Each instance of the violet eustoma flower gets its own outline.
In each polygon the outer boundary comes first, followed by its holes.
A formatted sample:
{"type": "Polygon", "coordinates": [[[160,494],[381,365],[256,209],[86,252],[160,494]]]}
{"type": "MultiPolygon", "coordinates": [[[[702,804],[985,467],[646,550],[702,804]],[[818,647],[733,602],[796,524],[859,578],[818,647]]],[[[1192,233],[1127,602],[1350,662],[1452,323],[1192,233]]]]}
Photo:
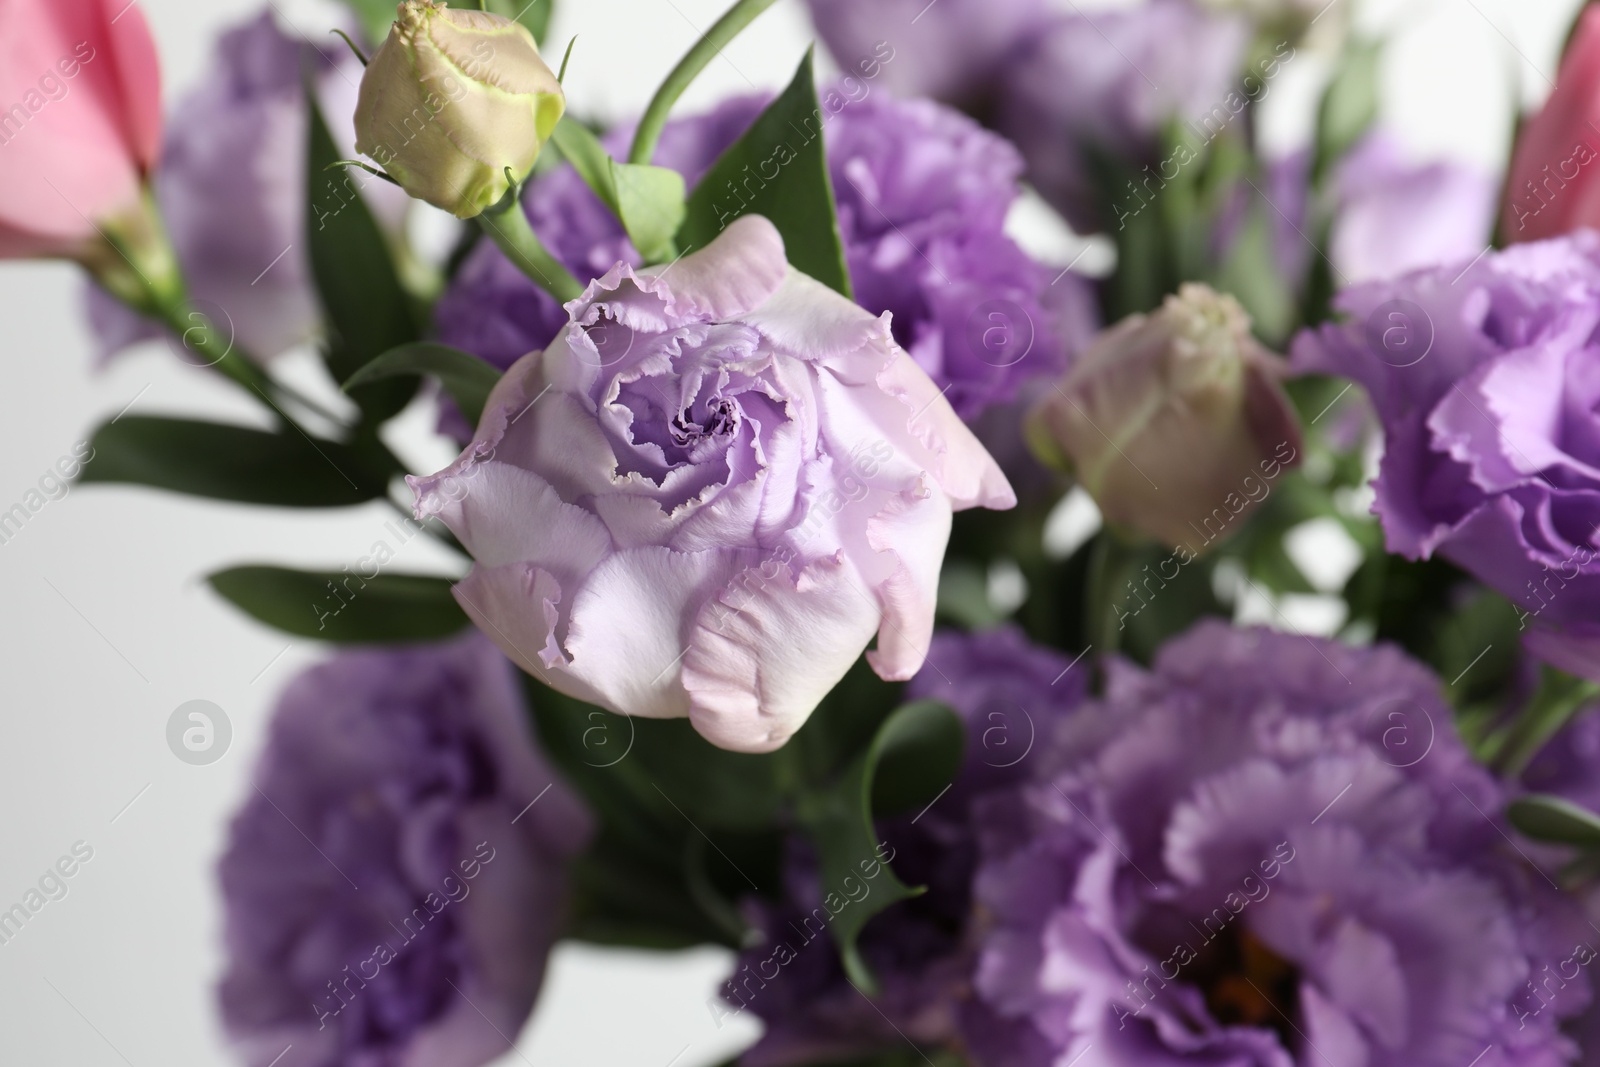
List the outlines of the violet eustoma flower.
{"type": "Polygon", "coordinates": [[[1374,502],[1390,551],[1413,559],[1442,554],[1521,606],[1522,626],[1544,643],[1567,643],[1569,655],[1543,648],[1541,654],[1570,670],[1600,667],[1600,494],[1600,247],[1600,235],[1584,230],[1569,237],[1520,245],[1481,258],[1348,289],[1335,300],[1346,321],[1301,334],[1291,350],[1295,369],[1349,376],[1365,387],[1383,424],[1385,443],[1374,502]]]}
{"type": "Polygon", "coordinates": [[[983,861],[976,878],[978,913],[988,919],[965,1036],[977,1062],[1010,1067],[1168,1065],[1439,1067],[1521,1067],[1572,1063],[1577,1050],[1562,1029],[1590,1000],[1586,973],[1542,981],[1595,936],[1574,901],[1555,890],[1518,854],[1499,815],[1508,793],[1464,751],[1435,677],[1391,647],[1356,649],[1334,642],[1206,622],[1164,647],[1150,672],[1114,663],[1104,698],[1085,705],[1075,737],[1046,754],[1031,785],[981,801],[983,861]]]}
{"type": "Polygon", "coordinates": [[[472,552],[477,565],[454,590],[465,611],[520,665],[562,692],[628,715],[689,718],[700,734],[723,748],[761,752],[781,746],[877,634],[869,662],[884,679],[906,679],[920,668],[931,635],[936,585],[954,510],[1016,503],[1005,477],[930,380],[893,341],[887,323],[787,265],[778,230],[758,215],[733,221],[714,242],[672,264],[638,270],[620,263],[569,304],[570,322],[550,346],[517,362],[494,389],[473,442],[449,469],[413,481],[418,516],[439,516],[472,552]]]}
{"type": "MultiPolygon", "coordinates": [[[[874,313],[890,312],[894,338],[946,393],[954,409],[966,420],[1014,400],[1024,383],[1061,374],[1067,358],[1098,326],[1092,296],[1081,277],[1047,269],[1030,259],[1002,230],[1007,210],[1018,195],[1021,160],[1009,144],[958,113],[928,102],[869,98],[848,103],[827,119],[824,132],[848,265],[858,302],[874,313]]],[[[487,241],[474,252],[436,309],[438,339],[502,366],[549,342],[566,322],[565,311],[487,241]]],[[[556,256],[580,278],[598,277],[617,261],[640,262],[614,219],[571,168],[565,167],[531,182],[523,203],[535,229],[556,256]]],[[[727,102],[705,115],[668,123],[655,162],[682,172],[690,186],[760,113],[763,100],[749,97],[727,102]]]]}
{"type": "Polygon", "coordinates": [[[591,818],[533,744],[516,672],[480,635],[442,644],[347,652],[297,677],[281,698],[251,792],[235,819],[220,867],[228,959],[220,993],[224,1027],[250,1067],[346,1067],[355,1063],[405,1067],[477,1067],[499,1057],[529,1016],[564,909],[567,863],[591,833],[591,818]]]}

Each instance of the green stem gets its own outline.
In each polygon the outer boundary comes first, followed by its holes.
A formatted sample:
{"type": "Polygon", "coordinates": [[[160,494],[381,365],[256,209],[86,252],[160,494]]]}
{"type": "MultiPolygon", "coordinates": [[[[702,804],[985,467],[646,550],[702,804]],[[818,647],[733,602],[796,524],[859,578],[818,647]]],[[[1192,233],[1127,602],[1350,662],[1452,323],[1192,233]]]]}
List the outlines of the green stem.
{"type": "Polygon", "coordinates": [[[180,293],[176,298],[159,299],[154,309],[158,317],[178,338],[184,347],[200,356],[210,365],[237,383],[270,398],[275,385],[268,375],[229,340],[222,337],[206,316],[189,305],[180,293]]]}
{"type": "Polygon", "coordinates": [[[519,267],[525,275],[548,292],[559,302],[563,303],[581,296],[584,288],[570,272],[546,250],[529,224],[518,197],[514,193],[505,199],[505,206],[487,210],[478,216],[480,226],[512,263],[519,267]]]}
{"type": "Polygon", "coordinates": [[[1104,656],[1117,652],[1121,642],[1122,625],[1117,608],[1117,589],[1122,583],[1128,560],[1128,548],[1117,533],[1105,526],[1092,544],[1085,600],[1085,637],[1098,655],[1104,656]]]}
{"type": "Polygon", "coordinates": [[[1491,761],[1506,779],[1519,777],[1538,752],[1578,714],[1600,695],[1600,685],[1581,679],[1575,679],[1545,667],[1540,686],[1521,713],[1501,736],[1491,761]]]}
{"type": "Polygon", "coordinates": [[[652,99],[639,123],[629,155],[629,162],[635,164],[649,164],[671,108],[685,90],[716,55],[758,16],[773,4],[774,0],[738,0],[735,4],[697,41],[667,76],[652,99]]]}

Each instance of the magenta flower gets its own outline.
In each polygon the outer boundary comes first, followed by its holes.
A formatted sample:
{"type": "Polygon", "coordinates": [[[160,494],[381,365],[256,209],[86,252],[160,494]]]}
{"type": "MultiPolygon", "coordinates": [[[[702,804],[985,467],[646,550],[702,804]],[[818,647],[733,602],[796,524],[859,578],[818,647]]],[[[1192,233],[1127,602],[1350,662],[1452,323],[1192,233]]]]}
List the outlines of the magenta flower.
{"type": "Polygon", "coordinates": [[[778,232],[764,217],[746,215],[705,248],[668,265],[637,270],[620,263],[569,305],[570,321],[550,347],[517,361],[495,389],[473,442],[449,469],[413,482],[419,515],[440,517],[470,550],[478,563],[455,592],[464,609],[518,664],[559,690],[625,714],[690,718],[696,730],[721,747],[758,752],[780,747],[877,634],[869,660],[884,679],[908,679],[922,664],[932,630],[936,585],[954,510],[1016,502],[1005,477],[923,371],[893,342],[886,322],[788,266],[778,232]]]}

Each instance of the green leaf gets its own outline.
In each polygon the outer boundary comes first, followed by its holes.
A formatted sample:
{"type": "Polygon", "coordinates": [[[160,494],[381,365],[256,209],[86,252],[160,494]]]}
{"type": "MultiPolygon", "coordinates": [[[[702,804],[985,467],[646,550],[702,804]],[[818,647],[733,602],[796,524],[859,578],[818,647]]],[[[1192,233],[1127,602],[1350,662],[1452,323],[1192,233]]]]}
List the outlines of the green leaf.
{"type": "Polygon", "coordinates": [[[931,802],[953,782],[960,769],[965,737],[961,719],[947,706],[935,700],[919,700],[902,706],[893,713],[880,729],[870,752],[876,752],[877,762],[875,770],[871,770],[871,810],[874,815],[887,816],[912,812],[931,802]]]}
{"type": "Polygon", "coordinates": [[[563,115],[552,132],[551,141],[587,184],[614,214],[619,211],[610,169],[612,159],[596,135],[587,127],[569,115],[563,115]]]}
{"type": "Polygon", "coordinates": [[[653,263],[670,259],[675,253],[673,238],[683,220],[686,210],[683,176],[668,168],[620,163],[612,159],[594,133],[571,117],[563,116],[551,139],[587,184],[623,225],[632,243],[646,261],[653,263]]]}
{"type": "Polygon", "coordinates": [[[678,172],[660,166],[619,163],[612,161],[610,167],[612,180],[616,193],[618,215],[635,247],[647,263],[658,263],[672,258],[677,254],[673,239],[687,213],[684,178],[678,172]]]}
{"type": "Polygon", "coordinates": [[[1254,189],[1242,185],[1239,191],[1247,197],[1244,217],[1235,230],[1232,241],[1212,275],[1216,287],[1235,296],[1250,315],[1256,335],[1271,345],[1283,345],[1292,331],[1297,313],[1294,279],[1283,269],[1276,243],[1276,209],[1254,189]]]}
{"type": "Polygon", "coordinates": [[[478,423],[489,394],[501,376],[501,371],[473,354],[435,342],[410,342],[383,353],[355,372],[342,386],[346,390],[385,378],[424,375],[436,377],[469,422],[474,426],[478,423]]]}
{"type": "Polygon", "coordinates": [[[689,196],[687,216],[678,234],[677,247],[686,251],[705,247],[733,220],[747,213],[764,215],[776,226],[784,241],[789,264],[849,298],[851,290],[822,135],[823,116],[814,85],[812,52],[808,50],[790,84],[762,113],[745,134],[719,157],[689,196]]]}
{"type": "Polygon", "coordinates": [[[450,594],[451,580],[423,575],[383,574],[368,578],[349,571],[302,571],[267,565],[251,565],[231,568],[211,574],[207,580],[218,593],[257,620],[292,635],[338,643],[374,643],[437,640],[451,635],[468,626],[468,619],[450,594]]]}
{"type": "Polygon", "coordinates": [[[358,17],[368,43],[374,47],[380,45],[386,38],[396,13],[396,4],[387,0],[344,0],[345,5],[358,17]]]}
{"type": "Polygon", "coordinates": [[[527,677],[525,684],[542,747],[597,816],[602,830],[575,868],[575,913],[567,935],[597,942],[651,948],[683,947],[707,941],[738,947],[747,931],[732,904],[763,885],[769,893],[779,884],[783,851],[778,808],[779,754],[757,756],[723,751],[700,739],[686,720],[655,720],[618,716],[556,692],[527,677]]]}
{"type": "Polygon", "coordinates": [[[938,702],[925,700],[902,705],[885,720],[865,750],[832,785],[802,793],[797,802],[797,816],[820,854],[823,906],[833,917],[829,927],[849,980],[870,996],[877,992],[877,982],[858,952],[857,939],[868,920],[892,904],[921,894],[926,889],[905,886],[888,865],[892,857],[879,842],[873,820],[875,812],[897,812],[934,799],[953,779],[962,759],[963,729],[954,712],[938,702]],[[846,899],[846,880],[871,887],[860,899],[846,899]]]}
{"type": "Polygon", "coordinates": [[[1518,798],[1510,803],[1507,814],[1512,825],[1529,838],[1541,841],[1591,848],[1600,848],[1600,816],[1560,797],[1546,794],[1533,794],[1518,798]]]}
{"type": "Polygon", "coordinates": [[[202,497],[246,503],[291,507],[332,507],[356,505],[383,495],[388,484],[384,466],[352,447],[325,440],[310,440],[292,429],[270,432],[229,424],[150,416],[123,416],[98,428],[91,439],[93,461],[84,466],[82,482],[139,484],[202,497]]]}
{"type": "Polygon", "coordinates": [[[938,614],[968,629],[981,629],[998,625],[1004,618],[990,602],[987,571],[976,563],[947,558],[939,577],[936,602],[938,614]]]}
{"type": "MultiPolygon", "coordinates": [[[[307,220],[308,256],[329,335],[325,359],[334,378],[342,383],[379,354],[421,337],[421,330],[410,298],[401,283],[386,240],[358,190],[368,182],[380,180],[355,169],[326,169],[341,157],[312,94],[308,93],[307,187],[310,199],[307,220]]],[[[415,393],[416,382],[397,380],[365,385],[351,394],[370,421],[381,421],[399,411],[415,393]]]]}
{"type": "Polygon", "coordinates": [[[1332,168],[1369,129],[1377,117],[1380,94],[1379,79],[1383,42],[1378,39],[1365,39],[1352,36],[1321,99],[1318,110],[1312,173],[1312,183],[1319,187],[1332,168]]]}

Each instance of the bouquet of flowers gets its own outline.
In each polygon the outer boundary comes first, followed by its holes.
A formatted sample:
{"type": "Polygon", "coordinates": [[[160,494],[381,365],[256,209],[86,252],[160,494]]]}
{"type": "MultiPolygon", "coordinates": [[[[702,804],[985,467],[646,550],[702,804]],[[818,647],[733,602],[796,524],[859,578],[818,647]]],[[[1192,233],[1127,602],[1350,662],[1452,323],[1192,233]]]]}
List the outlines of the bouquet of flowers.
{"type": "Polygon", "coordinates": [[[264,625],[332,647],[284,690],[220,866],[227,948],[220,1017],[250,1067],[479,1067],[505,1052],[532,1010],[557,939],[661,949],[715,943],[740,955],[707,1011],[717,1024],[748,1012],[764,1025],[741,1065],[1552,1067],[1600,1058],[1600,713],[1600,232],[1600,4],[1579,13],[1548,102],[1519,128],[1508,178],[1408,160],[1375,123],[1382,40],[1360,34],[1336,0],[1158,0],[1090,13],[1034,0],[808,0],[837,77],[796,41],[787,88],[682,114],[682,91],[773,0],[736,0],[679,61],[634,122],[600,129],[562,83],[604,44],[544,41],[551,3],[347,0],[319,43],[266,12],[222,36],[211,76],[167,108],[144,15],[123,0],[0,0],[0,257],[73,259],[89,276],[88,315],[107,354],[151,338],[261,407],[259,424],[123,413],[95,428],[62,476],[278,508],[395,507],[384,539],[337,571],[251,561],[206,576],[215,592],[264,625]],[[1277,76],[1309,50],[1327,66],[1308,147],[1286,157],[1265,150],[1255,117],[1277,76]],[[409,470],[393,445],[392,420],[421,406],[460,455],[441,470],[409,470]],[[391,563],[413,537],[439,542],[459,566],[422,574],[391,563]],[[1084,239],[1078,261],[1045,262],[1030,232],[1050,225],[1084,239]],[[292,383],[275,359],[312,344],[322,378],[292,383]],[[422,212],[450,236],[432,253],[406,223],[422,212]]]}

